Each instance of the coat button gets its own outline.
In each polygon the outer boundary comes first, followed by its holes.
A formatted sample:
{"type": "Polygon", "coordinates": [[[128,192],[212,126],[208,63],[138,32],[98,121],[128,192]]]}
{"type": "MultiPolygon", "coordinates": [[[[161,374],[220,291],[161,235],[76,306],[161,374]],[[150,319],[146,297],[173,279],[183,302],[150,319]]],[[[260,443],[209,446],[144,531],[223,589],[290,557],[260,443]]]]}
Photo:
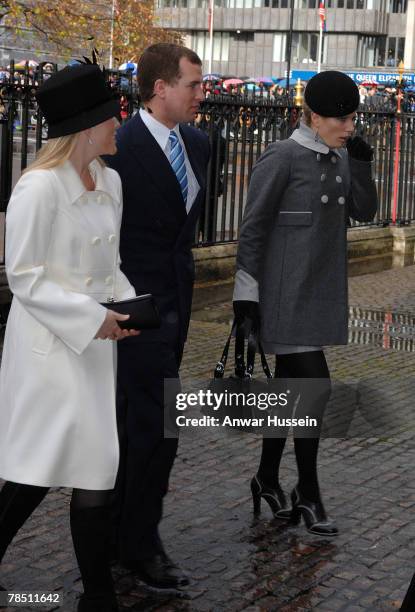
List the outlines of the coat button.
{"type": "Polygon", "coordinates": [[[92,238],[91,243],[91,244],[95,246],[99,244],[100,244],[101,240],[101,238],[97,236],[96,236],[92,238]]]}
{"type": "Polygon", "coordinates": [[[113,243],[115,242],[116,238],[115,234],[110,234],[108,237],[108,242],[112,244],[113,243]]]}
{"type": "Polygon", "coordinates": [[[342,196],[338,198],[338,203],[342,205],[345,204],[345,198],[342,196]]]}
{"type": "Polygon", "coordinates": [[[105,283],[106,285],[110,285],[112,283],[113,279],[113,277],[111,276],[107,276],[105,279],[105,283]]]}
{"type": "Polygon", "coordinates": [[[93,278],[91,277],[87,277],[85,280],[85,285],[87,286],[91,286],[93,282],[93,278]]]}
{"type": "Polygon", "coordinates": [[[323,195],[321,198],[321,202],[325,204],[328,203],[329,199],[327,195],[323,195]]]}
{"type": "Polygon", "coordinates": [[[317,157],[316,155],[317,161],[319,161],[321,160],[321,157],[320,153],[317,153],[317,157]]]}
{"type": "Polygon", "coordinates": [[[326,179],[326,174],[322,174],[321,177],[321,182],[324,182],[326,179]]]}
{"type": "Polygon", "coordinates": [[[336,182],[338,183],[342,183],[342,177],[340,176],[336,176],[336,182]]]}
{"type": "Polygon", "coordinates": [[[331,158],[331,162],[334,164],[338,163],[337,162],[337,160],[336,156],[333,155],[331,158]]]}

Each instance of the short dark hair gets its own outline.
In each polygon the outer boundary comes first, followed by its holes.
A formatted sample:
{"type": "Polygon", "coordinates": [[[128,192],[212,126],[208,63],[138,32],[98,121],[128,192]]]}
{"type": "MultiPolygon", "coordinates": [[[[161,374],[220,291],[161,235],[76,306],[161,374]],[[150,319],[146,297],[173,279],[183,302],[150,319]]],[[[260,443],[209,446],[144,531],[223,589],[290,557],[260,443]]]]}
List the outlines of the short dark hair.
{"type": "Polygon", "coordinates": [[[180,60],[184,57],[188,59],[192,64],[202,65],[200,58],[195,52],[188,48],[183,46],[171,43],[158,43],[148,47],[143,53],[138,62],[137,75],[137,79],[140,97],[143,102],[149,101],[153,95],[155,81],[161,79],[170,84],[180,77],[180,70],[179,66],[180,60]]]}

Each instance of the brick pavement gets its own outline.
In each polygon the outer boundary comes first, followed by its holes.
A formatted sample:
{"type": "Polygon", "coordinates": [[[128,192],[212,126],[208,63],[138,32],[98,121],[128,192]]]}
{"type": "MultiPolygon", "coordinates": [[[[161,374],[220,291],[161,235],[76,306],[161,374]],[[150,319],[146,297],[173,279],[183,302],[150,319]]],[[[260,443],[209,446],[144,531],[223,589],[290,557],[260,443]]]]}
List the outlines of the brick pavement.
{"type": "MultiPolygon", "coordinates": [[[[415,453],[415,426],[411,421],[412,401],[404,386],[415,370],[415,351],[411,348],[401,351],[383,348],[389,327],[381,335],[380,347],[375,334],[369,344],[351,344],[326,350],[333,377],[344,381],[362,376],[375,381],[374,393],[377,401],[387,396],[392,386],[397,397],[401,394],[406,426],[397,431],[361,438],[321,440],[320,479],[327,510],[337,521],[342,533],[335,539],[317,538],[306,532],[304,526],[294,527],[274,520],[264,502],[261,518],[253,519],[249,485],[259,458],[260,440],[255,435],[223,436],[214,431],[202,431],[197,435],[183,435],[165,508],[162,536],[170,553],[192,576],[191,587],[179,594],[156,594],[116,567],[115,572],[120,599],[125,610],[210,612],[246,610],[250,612],[320,610],[329,612],[397,610],[415,567],[415,480],[413,476],[415,453]]],[[[81,586],[70,539],[68,504],[71,491],[60,489],[52,491],[17,537],[8,552],[0,569],[0,580],[12,590],[57,590],[65,594],[64,612],[72,611],[81,586]]],[[[415,267],[352,278],[350,282],[350,303],[361,308],[415,314],[415,271],[415,267]]],[[[195,313],[182,369],[184,385],[196,378],[208,378],[221,351],[230,316],[229,305],[220,305],[195,313]]],[[[287,493],[297,481],[292,440],[288,440],[282,464],[281,481],[287,493]]],[[[411,325],[395,332],[412,335],[411,325]]]]}

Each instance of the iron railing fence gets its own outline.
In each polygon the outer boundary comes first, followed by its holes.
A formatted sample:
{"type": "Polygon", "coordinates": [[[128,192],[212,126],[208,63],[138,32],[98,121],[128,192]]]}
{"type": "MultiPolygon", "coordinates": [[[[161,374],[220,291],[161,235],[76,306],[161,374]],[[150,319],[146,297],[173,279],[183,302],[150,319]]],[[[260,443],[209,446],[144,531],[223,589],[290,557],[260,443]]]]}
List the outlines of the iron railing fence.
{"type": "MultiPolygon", "coordinates": [[[[194,243],[200,246],[237,240],[246,199],[249,181],[254,163],[271,142],[289,137],[297,125],[300,110],[284,96],[275,96],[264,90],[255,92],[237,90],[234,94],[209,94],[203,102],[195,124],[208,134],[211,146],[211,157],[209,165],[206,198],[194,243]]],[[[379,109],[367,106],[359,108],[356,121],[356,131],[375,148],[374,176],[379,191],[380,207],[373,224],[387,225],[391,222],[396,150],[396,132],[398,121],[401,125],[400,158],[398,171],[397,218],[398,224],[407,224],[415,219],[414,167],[415,163],[414,139],[415,114],[405,113],[399,115],[389,106],[379,109]]],[[[34,73],[27,65],[25,70],[15,72],[11,63],[9,76],[0,80],[0,212],[4,216],[13,186],[23,170],[32,160],[46,137],[46,128],[35,98],[36,89],[50,73],[43,70],[42,64],[34,73]]],[[[127,119],[138,110],[137,88],[131,73],[106,70],[106,77],[114,92],[121,99],[122,119],[127,119]]]]}

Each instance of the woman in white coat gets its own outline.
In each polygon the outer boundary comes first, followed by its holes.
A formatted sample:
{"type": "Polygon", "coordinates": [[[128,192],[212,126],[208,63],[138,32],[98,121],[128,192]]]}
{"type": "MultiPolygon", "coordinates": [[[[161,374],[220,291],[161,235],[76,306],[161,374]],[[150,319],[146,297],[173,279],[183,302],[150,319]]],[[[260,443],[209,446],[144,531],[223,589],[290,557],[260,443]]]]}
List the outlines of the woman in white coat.
{"type": "Polygon", "coordinates": [[[52,76],[38,91],[37,99],[49,125],[49,141],[17,183],[8,206],[6,225],[6,269],[9,285],[14,295],[6,330],[0,379],[0,478],[7,481],[0,493],[0,563],[14,535],[43,499],[50,487],[63,486],[73,488],[70,510],[71,533],[84,587],[78,610],[106,612],[118,609],[110,570],[108,544],[110,529],[108,497],[115,483],[119,456],[115,404],[114,341],[139,332],[120,329],[118,322],[129,318],[105,308],[100,302],[134,297],[135,292],[119,268],[118,243],[122,204],[121,182],[116,172],[106,167],[97,156],[116,153],[115,136],[118,108],[106,85],[99,67],[94,64],[66,68],[52,76]]]}

